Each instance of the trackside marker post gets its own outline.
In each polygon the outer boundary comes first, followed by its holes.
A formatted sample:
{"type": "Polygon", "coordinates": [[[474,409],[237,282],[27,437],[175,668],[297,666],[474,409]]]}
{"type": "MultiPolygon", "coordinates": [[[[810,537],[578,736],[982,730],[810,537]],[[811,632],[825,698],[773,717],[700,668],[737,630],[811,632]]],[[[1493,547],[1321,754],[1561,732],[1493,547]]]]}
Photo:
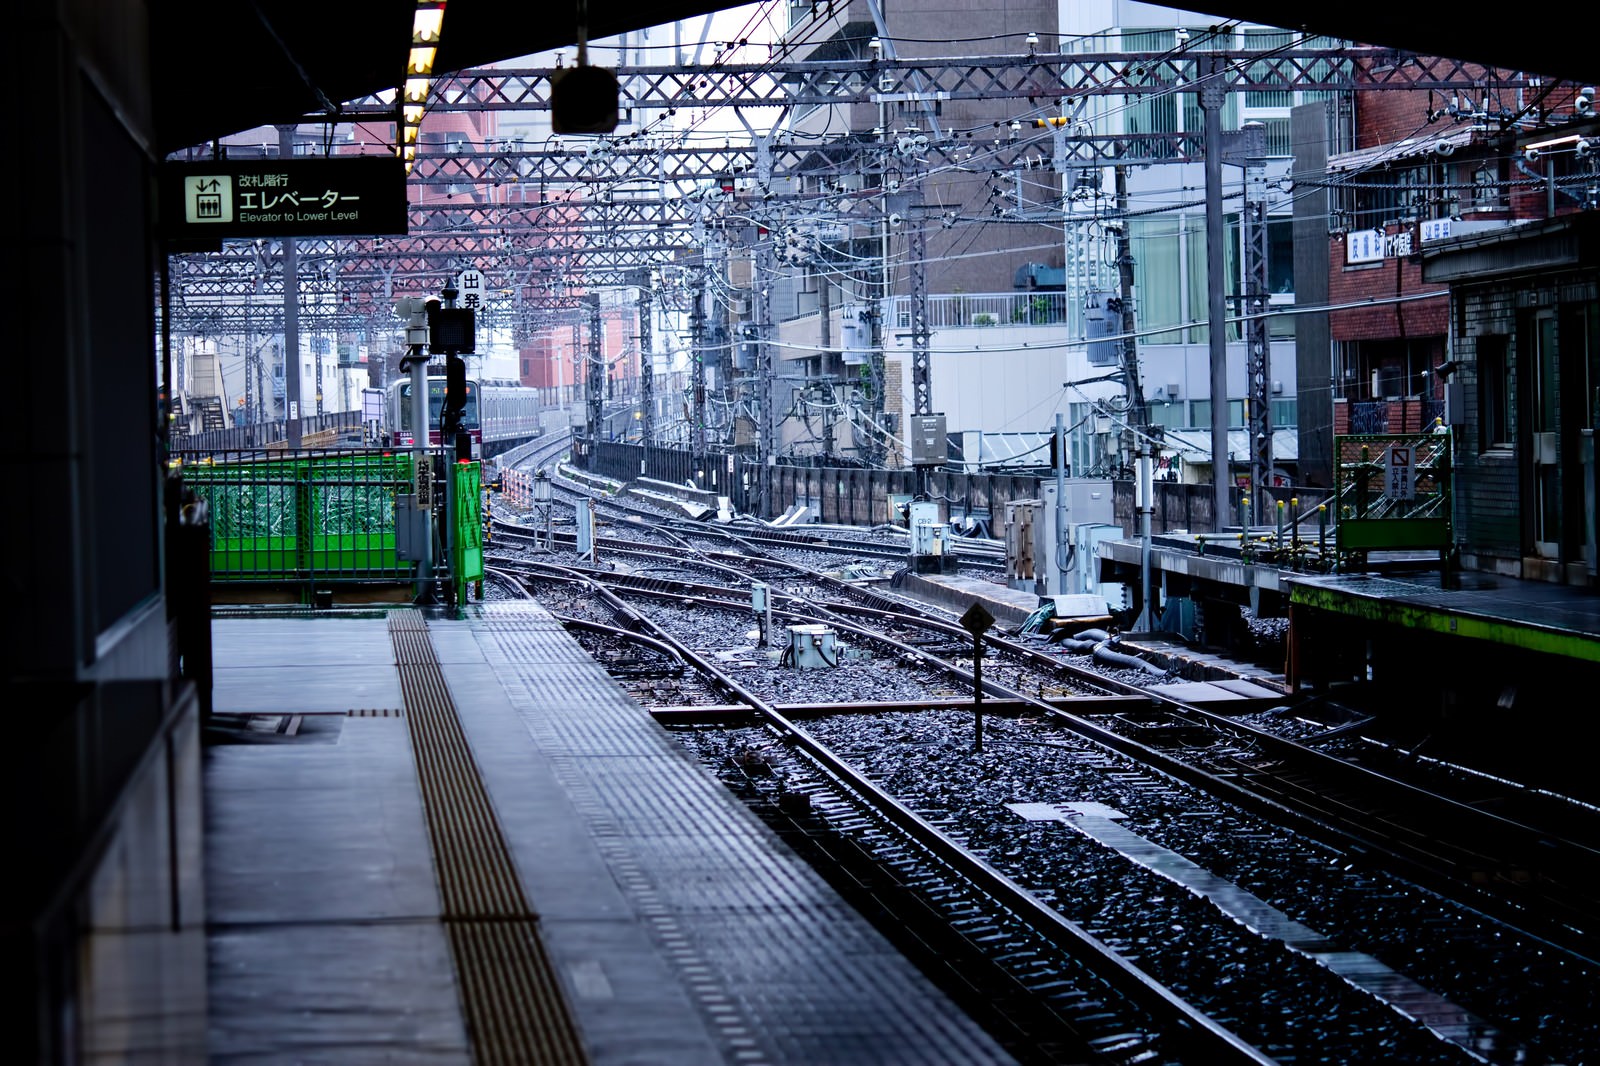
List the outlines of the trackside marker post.
{"type": "Polygon", "coordinates": [[[994,623],[995,619],[979,602],[974,601],[959,620],[959,624],[974,636],[974,675],[975,752],[983,752],[983,724],[982,707],[983,685],[982,679],[983,635],[994,623]]]}

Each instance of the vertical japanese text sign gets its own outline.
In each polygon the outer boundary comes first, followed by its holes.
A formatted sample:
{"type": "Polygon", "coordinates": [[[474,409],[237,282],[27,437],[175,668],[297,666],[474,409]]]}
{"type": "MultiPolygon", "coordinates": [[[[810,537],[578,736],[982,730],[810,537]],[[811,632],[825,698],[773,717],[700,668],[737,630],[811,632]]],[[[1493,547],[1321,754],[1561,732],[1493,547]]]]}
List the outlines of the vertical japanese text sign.
{"type": "Polygon", "coordinates": [[[1415,460],[1414,449],[1409,446],[1396,444],[1390,447],[1386,454],[1386,472],[1384,494],[1385,498],[1399,500],[1415,500],[1415,460]]]}

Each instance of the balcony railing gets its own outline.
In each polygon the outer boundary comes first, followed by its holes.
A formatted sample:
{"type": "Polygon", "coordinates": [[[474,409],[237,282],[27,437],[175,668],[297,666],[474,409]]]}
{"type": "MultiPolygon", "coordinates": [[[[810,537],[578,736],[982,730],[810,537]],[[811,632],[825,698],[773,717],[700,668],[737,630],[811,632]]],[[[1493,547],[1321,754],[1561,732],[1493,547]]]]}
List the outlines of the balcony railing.
{"type": "MultiPolygon", "coordinates": [[[[1009,293],[940,294],[928,297],[929,329],[1024,325],[1062,325],[1069,321],[1068,295],[1061,292],[1017,292],[1009,293]]],[[[897,296],[888,301],[888,322],[891,329],[904,330],[911,327],[911,299],[906,296],[897,296]]]]}

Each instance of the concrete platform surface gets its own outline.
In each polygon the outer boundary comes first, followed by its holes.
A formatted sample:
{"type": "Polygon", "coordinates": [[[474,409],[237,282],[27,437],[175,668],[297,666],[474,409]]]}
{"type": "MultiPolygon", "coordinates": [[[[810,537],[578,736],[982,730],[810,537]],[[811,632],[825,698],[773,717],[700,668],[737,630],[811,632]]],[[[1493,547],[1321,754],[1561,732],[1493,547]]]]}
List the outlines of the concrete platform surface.
{"type": "MultiPolygon", "coordinates": [[[[551,616],[533,603],[473,605],[466,620],[428,619],[427,633],[589,1061],[608,1064],[805,1063],[992,1063],[1012,1060],[603,673],[551,616]]],[[[206,757],[211,1059],[215,1062],[471,1062],[475,1051],[445,921],[410,732],[383,616],[228,617],[214,624],[218,727],[206,757]]]]}

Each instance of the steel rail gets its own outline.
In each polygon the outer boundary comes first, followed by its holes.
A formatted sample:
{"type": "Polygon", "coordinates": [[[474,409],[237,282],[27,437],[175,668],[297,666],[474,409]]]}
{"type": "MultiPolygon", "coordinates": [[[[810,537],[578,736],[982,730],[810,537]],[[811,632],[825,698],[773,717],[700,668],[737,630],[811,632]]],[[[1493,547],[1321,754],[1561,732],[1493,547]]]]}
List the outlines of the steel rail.
{"type": "MultiPolygon", "coordinates": [[[[1175,699],[1107,678],[1001,638],[985,639],[997,647],[1080,681],[1123,695],[1142,695],[1154,708],[1200,719],[1213,729],[1247,741],[1263,751],[1262,765],[1235,764],[1227,778],[986,678],[983,691],[996,697],[1023,700],[1075,732],[1211,794],[1278,821],[1292,820],[1299,831],[1366,853],[1381,853],[1398,873],[1495,916],[1558,949],[1593,960],[1600,959],[1593,895],[1582,890],[1588,872],[1600,867],[1600,850],[1480,809],[1175,699]],[[1272,761],[1316,777],[1311,785],[1299,786],[1272,761]],[[1498,849],[1495,855],[1451,840],[1485,842],[1498,849]],[[1404,811],[1408,819],[1428,816],[1419,825],[1399,822],[1386,812],[1404,811]],[[1546,885],[1514,876],[1518,870],[1539,871],[1546,885]],[[1527,899],[1536,890],[1550,894],[1527,899]]],[[[971,636],[955,624],[898,610],[816,601],[774,592],[775,609],[792,617],[815,618],[819,612],[854,613],[929,629],[966,640],[971,636]]],[[[708,606],[748,610],[744,602],[718,598],[735,590],[680,581],[604,575],[603,579],[644,594],[699,599],[708,606]]],[[[886,643],[971,683],[972,673],[914,646],[834,618],[833,623],[863,638],[886,643]]],[[[801,571],[809,579],[860,593],[859,589],[784,560],[762,560],[801,571]]]]}
{"type": "MultiPolygon", "coordinates": [[[[725,691],[751,706],[785,743],[802,752],[841,787],[861,798],[894,826],[982,890],[1037,933],[1084,964],[1133,1003],[1173,1029],[1162,1034],[1177,1050],[1200,1057],[1194,1061],[1269,1064],[1273,1060],[1180,998],[1084,930],[1044,904],[996,868],[972,854],[875,784],[728,674],[621,601],[593,576],[573,574],[572,579],[590,585],[612,610],[630,615],[652,636],[676,648],[681,656],[725,691]]],[[[554,564],[540,564],[539,569],[562,569],[554,564]]]]}

